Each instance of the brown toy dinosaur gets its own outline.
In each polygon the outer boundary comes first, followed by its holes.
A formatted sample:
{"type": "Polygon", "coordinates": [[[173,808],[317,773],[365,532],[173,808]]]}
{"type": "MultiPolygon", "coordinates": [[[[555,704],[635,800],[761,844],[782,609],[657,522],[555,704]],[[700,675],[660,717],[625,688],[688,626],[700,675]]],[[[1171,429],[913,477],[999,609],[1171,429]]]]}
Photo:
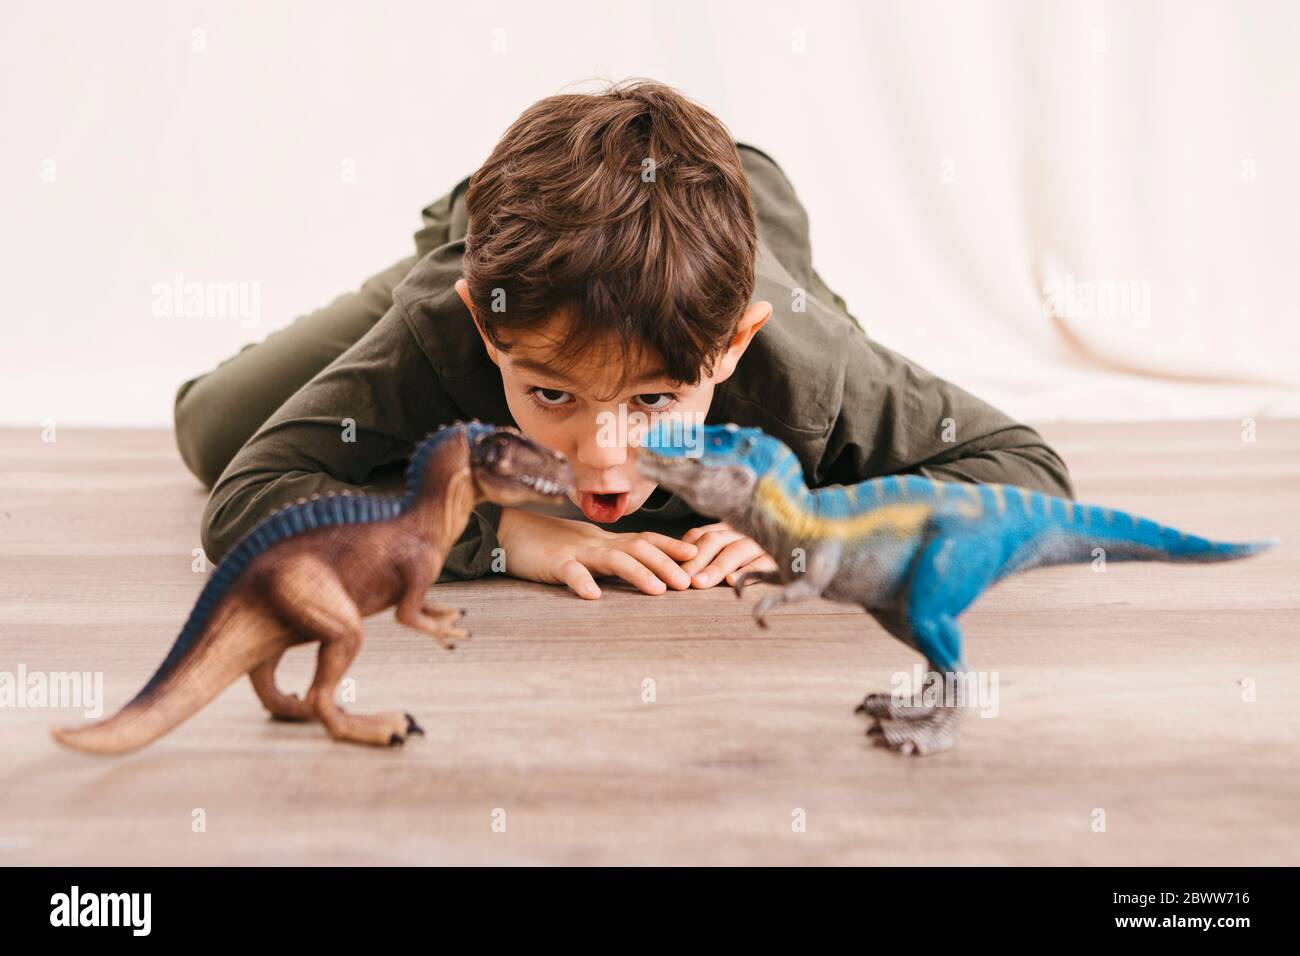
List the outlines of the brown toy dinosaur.
{"type": "Polygon", "coordinates": [[[472,508],[483,500],[511,506],[555,504],[573,489],[573,473],[568,461],[513,430],[472,422],[447,426],[422,441],[411,458],[406,496],[345,494],[312,497],[272,514],[242,539],[215,569],[171,651],[147,685],[113,717],[80,728],[56,728],[51,733],[58,742],[86,752],[118,754],[147,745],[195,713],[242,675],[249,674],[257,695],[274,718],[292,721],[320,720],[334,739],[384,746],[402,744],[409,733],[424,733],[409,714],[394,712],[365,715],[345,713],[335,702],[335,689],[363,644],[362,618],[395,606],[397,621],[428,634],[449,649],[468,632],[454,625],[462,610],[425,601],[426,591],[439,575],[448,551],[466,528],[472,508]],[[279,691],[273,671],[288,647],[320,641],[315,677],[303,700],[279,691]]]}

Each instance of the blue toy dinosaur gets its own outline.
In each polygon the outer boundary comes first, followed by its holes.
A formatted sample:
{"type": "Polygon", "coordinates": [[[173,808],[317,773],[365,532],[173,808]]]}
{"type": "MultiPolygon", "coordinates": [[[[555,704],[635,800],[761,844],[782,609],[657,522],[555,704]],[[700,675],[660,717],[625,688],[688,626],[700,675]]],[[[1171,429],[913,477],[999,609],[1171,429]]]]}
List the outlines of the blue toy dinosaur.
{"type": "MultiPolygon", "coordinates": [[[[637,455],[640,472],[682,497],[697,513],[717,518],[757,541],[778,564],[778,571],[743,573],[734,585],[738,596],[752,579],[784,585],[758,601],[753,613],[762,627],[769,611],[785,602],[816,597],[860,605],[887,631],[925,656],[932,672],[941,673],[960,698],[964,681],[952,679],[966,669],[957,617],[987,588],[1012,573],[1046,565],[1103,560],[1210,562],[1246,557],[1278,543],[1272,540],[1241,544],[1214,542],[1120,512],[1009,486],[942,482],[916,476],[889,476],[852,485],[808,489],[800,462],[788,447],[754,427],[685,425],[680,419],[664,418],[645,435],[637,455]]],[[[901,753],[926,754],[951,748],[958,740],[961,698],[933,705],[896,702],[887,694],[872,694],[857,708],[874,721],[868,732],[882,745],[901,753]]]]}

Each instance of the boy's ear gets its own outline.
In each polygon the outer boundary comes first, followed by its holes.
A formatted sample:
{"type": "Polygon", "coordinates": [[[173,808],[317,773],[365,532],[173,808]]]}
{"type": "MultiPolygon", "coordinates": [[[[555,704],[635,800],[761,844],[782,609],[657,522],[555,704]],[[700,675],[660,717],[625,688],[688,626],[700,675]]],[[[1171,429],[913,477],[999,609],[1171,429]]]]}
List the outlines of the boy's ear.
{"type": "Polygon", "coordinates": [[[456,281],[454,288],[470,313],[476,328],[484,343],[487,352],[493,363],[499,365],[496,347],[485,334],[479,322],[469,294],[468,285],[463,277],[456,281]]]}
{"type": "Polygon", "coordinates": [[[713,379],[716,384],[722,382],[730,377],[754,336],[769,319],[773,310],[769,302],[760,300],[751,304],[742,315],[729,345],[720,358],[713,379]]]}

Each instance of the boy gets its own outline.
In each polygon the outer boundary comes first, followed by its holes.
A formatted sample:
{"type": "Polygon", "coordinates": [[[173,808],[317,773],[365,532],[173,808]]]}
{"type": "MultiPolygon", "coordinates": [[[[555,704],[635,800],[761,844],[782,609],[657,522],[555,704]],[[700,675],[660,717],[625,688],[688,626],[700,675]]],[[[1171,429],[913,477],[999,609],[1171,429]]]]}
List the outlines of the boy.
{"type": "Polygon", "coordinates": [[[523,579],[566,585],[583,598],[599,597],[596,576],[620,577],[645,593],[709,586],[773,564],[752,540],[698,515],[637,473],[634,447],[602,439],[605,415],[671,411],[761,427],[797,452],[811,485],[856,482],[883,474],[915,472],[950,480],[1001,482],[1071,496],[1066,466],[1035,432],[870,340],[812,267],[806,215],[780,168],[762,152],[736,142],[713,115],[662,84],[634,80],[595,94],[552,96],[533,105],[510,127],[480,170],[426,209],[414,256],[181,388],[175,405],[178,443],[187,466],[213,490],[204,517],[203,544],[214,561],[272,510],[307,494],[352,488],[397,491],[410,449],[428,432],[459,418],[509,424],[573,460],[579,491],[570,520],[483,505],[447,561],[442,578],[469,578],[500,570],[523,579]]]}

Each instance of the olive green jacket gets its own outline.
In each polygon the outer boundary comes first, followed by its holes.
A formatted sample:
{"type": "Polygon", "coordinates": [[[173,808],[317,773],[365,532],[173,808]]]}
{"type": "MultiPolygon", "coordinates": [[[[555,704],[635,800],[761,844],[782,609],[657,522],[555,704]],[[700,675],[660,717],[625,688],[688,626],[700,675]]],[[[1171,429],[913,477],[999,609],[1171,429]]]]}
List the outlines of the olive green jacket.
{"type": "MultiPolygon", "coordinates": [[[[728,379],[719,385],[706,420],[760,427],[789,445],[801,459],[809,485],[851,483],[886,474],[917,473],[940,479],[1015,484],[1070,497],[1067,468],[1036,432],[872,340],[812,268],[806,215],[785,175],[765,153],[740,146],[758,219],[755,301],[767,300],[774,310],[728,379]]],[[[304,495],[347,489],[394,491],[402,487],[404,464],[415,443],[440,425],[464,418],[513,425],[499,374],[453,284],[460,278],[466,228],[465,180],[424,211],[425,227],[416,236],[418,258],[392,289],[391,306],[351,345],[306,381],[282,383],[289,397],[256,430],[219,475],[204,516],[203,543],[210,559],[217,560],[269,512],[304,495]]],[[[447,561],[442,578],[471,578],[491,571],[499,510],[491,504],[481,506],[447,561]]],[[[681,500],[659,490],[639,511],[608,527],[614,530],[659,529],[674,534],[709,517],[693,515],[681,500]]],[[[178,436],[185,447],[178,405],[178,436]]],[[[288,378],[314,370],[294,368],[288,378]]],[[[302,354],[280,342],[283,353],[302,354]]]]}

